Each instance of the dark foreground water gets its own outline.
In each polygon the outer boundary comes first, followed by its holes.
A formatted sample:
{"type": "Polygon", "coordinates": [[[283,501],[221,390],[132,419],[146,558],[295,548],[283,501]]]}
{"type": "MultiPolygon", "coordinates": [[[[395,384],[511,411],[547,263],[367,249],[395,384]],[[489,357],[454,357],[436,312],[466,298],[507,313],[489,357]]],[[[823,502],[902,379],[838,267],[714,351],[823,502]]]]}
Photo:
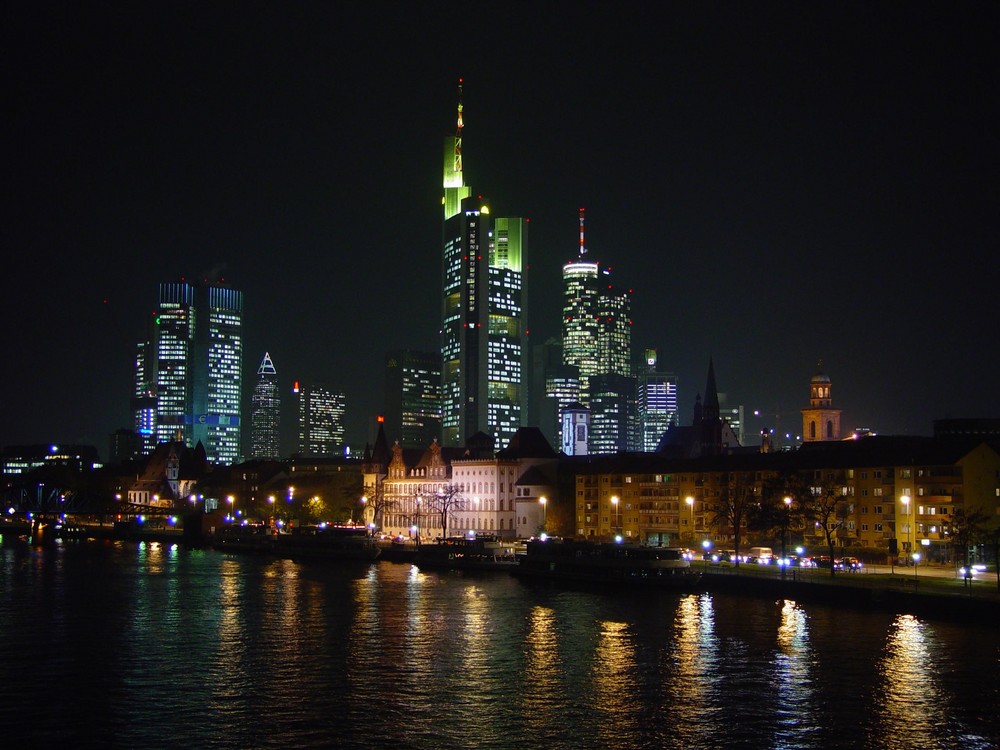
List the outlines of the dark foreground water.
{"type": "Polygon", "coordinates": [[[268,747],[530,748],[996,748],[1000,728],[1000,624],[943,622],[771,600],[702,594],[573,591],[522,582],[505,575],[422,574],[412,566],[387,563],[351,566],[267,560],[151,544],[75,543],[41,549],[10,542],[0,547],[0,743],[3,747],[230,748],[268,747]]]}

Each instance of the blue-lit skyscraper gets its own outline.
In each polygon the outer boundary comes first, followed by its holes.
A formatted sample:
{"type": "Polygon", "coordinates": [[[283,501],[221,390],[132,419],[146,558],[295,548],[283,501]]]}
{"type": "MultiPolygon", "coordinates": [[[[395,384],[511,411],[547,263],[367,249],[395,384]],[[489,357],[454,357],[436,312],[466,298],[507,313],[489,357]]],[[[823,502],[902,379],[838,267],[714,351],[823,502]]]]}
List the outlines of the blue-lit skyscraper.
{"type": "Polygon", "coordinates": [[[639,418],[642,429],[642,450],[646,452],[655,452],[665,431],[678,425],[677,380],[675,374],[659,371],[657,362],[658,354],[655,349],[646,349],[643,364],[638,375],[638,400],[639,418]]]}
{"type": "Polygon", "coordinates": [[[160,285],[156,324],[156,442],[168,442],[180,439],[191,446],[202,443],[209,461],[219,464],[231,464],[240,461],[241,418],[243,293],[213,282],[199,285],[181,281],[160,285]]]}

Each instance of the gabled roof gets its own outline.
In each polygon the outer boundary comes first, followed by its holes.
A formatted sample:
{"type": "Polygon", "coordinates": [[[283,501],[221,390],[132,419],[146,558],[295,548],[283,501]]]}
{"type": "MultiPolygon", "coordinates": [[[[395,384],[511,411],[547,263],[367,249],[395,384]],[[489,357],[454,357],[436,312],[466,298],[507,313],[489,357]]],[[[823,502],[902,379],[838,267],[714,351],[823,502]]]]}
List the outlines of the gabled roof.
{"type": "Polygon", "coordinates": [[[521,427],[515,434],[506,448],[497,452],[497,458],[507,459],[528,458],[557,458],[557,453],[551,446],[540,429],[536,427],[521,427]]]}

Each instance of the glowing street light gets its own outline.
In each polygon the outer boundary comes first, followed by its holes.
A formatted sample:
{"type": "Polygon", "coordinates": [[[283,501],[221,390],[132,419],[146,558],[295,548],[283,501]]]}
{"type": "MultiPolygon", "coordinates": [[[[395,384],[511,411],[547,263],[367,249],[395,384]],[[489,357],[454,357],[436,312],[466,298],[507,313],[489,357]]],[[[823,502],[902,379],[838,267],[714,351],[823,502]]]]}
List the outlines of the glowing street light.
{"type": "Polygon", "coordinates": [[[620,499],[616,496],[612,496],[610,500],[612,504],[614,513],[613,514],[615,518],[616,536],[616,541],[620,536],[620,518],[618,515],[618,511],[620,499]]]}
{"type": "Polygon", "coordinates": [[[543,530],[545,529],[546,519],[547,503],[547,499],[544,495],[539,498],[539,503],[541,504],[543,513],[543,519],[542,526],[543,530]]]}
{"type": "Polygon", "coordinates": [[[911,498],[907,495],[902,495],[900,500],[905,509],[904,513],[908,518],[909,531],[911,539],[908,546],[908,551],[912,552],[914,547],[913,538],[913,531],[912,514],[910,504],[911,498]]]}
{"type": "Polygon", "coordinates": [[[782,579],[786,577],[787,559],[787,541],[788,529],[790,522],[790,509],[792,502],[792,497],[786,496],[782,499],[785,507],[785,513],[782,524],[782,555],[780,563],[782,579]]]}

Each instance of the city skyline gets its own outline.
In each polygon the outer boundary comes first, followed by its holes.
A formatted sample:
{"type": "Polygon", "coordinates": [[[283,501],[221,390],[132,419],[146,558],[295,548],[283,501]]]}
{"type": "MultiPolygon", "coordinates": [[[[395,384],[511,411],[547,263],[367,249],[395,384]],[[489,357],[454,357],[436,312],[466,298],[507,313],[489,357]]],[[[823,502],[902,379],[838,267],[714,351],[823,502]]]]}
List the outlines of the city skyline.
{"type": "Polygon", "coordinates": [[[933,418],[1000,416],[992,277],[996,241],[992,85],[998,71],[987,41],[999,14],[995,6],[802,8],[776,5],[708,9],[669,5],[663,23],[607,7],[533,9],[530,26],[497,15],[495,39],[451,37],[444,8],[393,10],[388,25],[378,18],[389,6],[343,12],[311,5],[240,13],[211,3],[197,6],[19,8],[8,14],[5,49],[13,71],[13,213],[5,242],[15,257],[3,306],[15,363],[4,370],[0,444],[85,443],[106,452],[110,433],[128,425],[139,324],[154,307],[148,291],[166,279],[220,276],[245,293],[244,381],[264,350],[280,363],[287,402],[293,380],[327,382],[346,393],[349,442],[361,443],[382,402],[381,371],[388,350],[438,348],[440,253],[440,142],[453,123],[455,81],[464,77],[467,183],[486,188],[493,212],[531,218],[529,348],[559,333],[561,267],[576,251],[578,208],[587,206],[590,255],[615,267],[616,283],[632,288],[633,348],[657,348],[662,368],[678,375],[679,423],[687,424],[710,357],[727,401],[752,411],[798,425],[818,358],[835,381],[844,432],[861,426],[892,434],[930,434],[933,418]]]}

